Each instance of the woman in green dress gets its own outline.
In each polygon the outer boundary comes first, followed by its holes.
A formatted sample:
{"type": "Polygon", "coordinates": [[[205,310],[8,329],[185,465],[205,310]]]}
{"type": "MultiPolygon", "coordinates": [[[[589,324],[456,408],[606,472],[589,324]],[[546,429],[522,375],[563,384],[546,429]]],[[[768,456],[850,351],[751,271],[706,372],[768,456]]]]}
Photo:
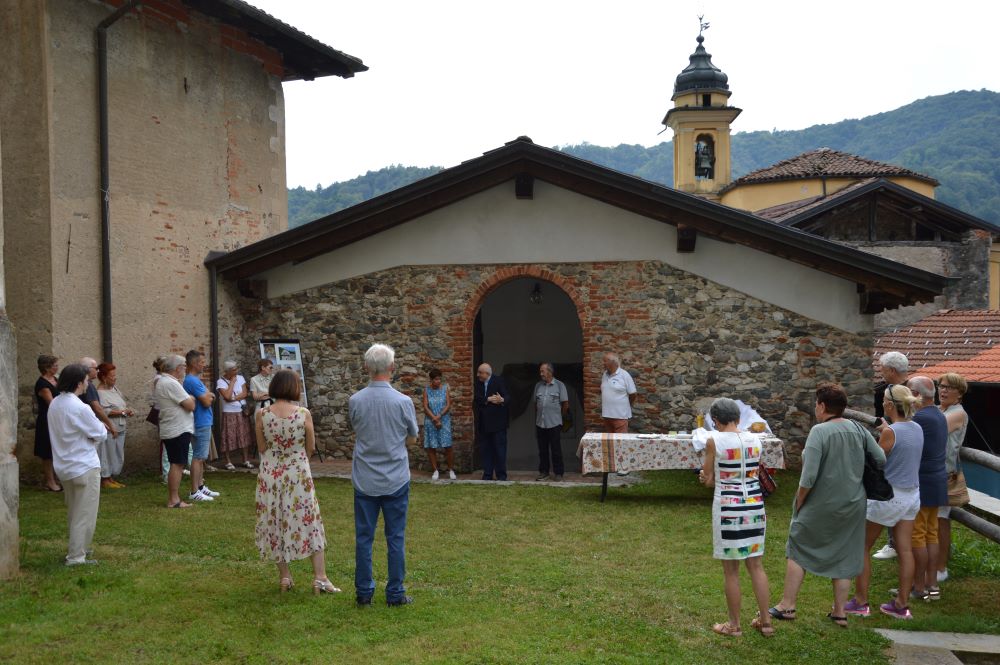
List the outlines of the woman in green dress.
{"type": "Polygon", "coordinates": [[[866,450],[883,466],[885,461],[884,453],[870,433],[859,425],[842,417],[848,402],[846,393],[840,385],[825,383],[817,387],[815,413],[818,423],[811,429],[802,454],[802,470],[794,504],[786,550],[787,565],[782,600],[768,611],[777,620],[794,620],[796,600],[806,572],[832,579],[834,601],[832,610],[827,616],[839,626],[847,627],[847,619],[844,609],[850,589],[851,579],[862,572],[864,560],[866,497],[862,477],[866,450]]]}

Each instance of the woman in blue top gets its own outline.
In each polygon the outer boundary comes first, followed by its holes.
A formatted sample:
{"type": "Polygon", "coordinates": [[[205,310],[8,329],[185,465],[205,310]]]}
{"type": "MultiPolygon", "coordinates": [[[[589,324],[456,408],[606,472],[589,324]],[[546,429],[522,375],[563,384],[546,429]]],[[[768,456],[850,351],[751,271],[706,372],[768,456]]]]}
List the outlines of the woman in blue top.
{"type": "Polygon", "coordinates": [[[449,469],[449,478],[455,480],[452,443],[451,416],[450,418],[451,400],[448,385],[442,383],[442,374],[439,369],[435,368],[429,372],[430,385],[425,387],[423,398],[423,409],[425,414],[424,427],[424,445],[433,469],[432,480],[438,480],[439,476],[437,449],[444,449],[449,469]]]}
{"type": "Polygon", "coordinates": [[[870,552],[884,526],[891,528],[899,560],[899,587],[895,598],[880,606],[880,612],[902,620],[912,618],[908,605],[915,567],[911,543],[915,517],[920,509],[919,480],[918,474],[924,442],[923,429],[911,420],[922,399],[913,395],[906,386],[890,384],[885,390],[883,406],[886,417],[892,424],[882,430],[878,443],[886,455],[884,473],[893,490],[893,497],[886,501],[867,500],[864,570],[855,580],[856,595],[845,606],[845,613],[860,616],[870,616],[868,597],[871,573],[870,552]]]}

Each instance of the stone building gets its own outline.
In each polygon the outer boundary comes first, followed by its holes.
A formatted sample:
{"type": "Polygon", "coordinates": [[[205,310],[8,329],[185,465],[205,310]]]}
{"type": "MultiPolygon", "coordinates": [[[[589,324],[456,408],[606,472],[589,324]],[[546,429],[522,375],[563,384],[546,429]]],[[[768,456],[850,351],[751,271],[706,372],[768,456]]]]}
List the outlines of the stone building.
{"type": "Polygon", "coordinates": [[[634,426],[639,432],[691,428],[696,411],[722,393],[755,405],[781,436],[798,445],[812,420],[812,392],[819,380],[841,380],[860,406],[870,401],[873,316],[885,308],[933,299],[948,285],[948,279],[678,191],[635,178],[520,139],[404,188],[207,261],[221,292],[239,300],[241,329],[220,331],[220,338],[242,333],[248,354],[256,351],[258,337],[297,338],[302,345],[310,404],[316,418],[318,442],[336,456],[350,456],[353,442],[346,418],[348,395],[366,382],[361,357],[370,343],[383,340],[397,347],[401,387],[418,400],[429,368],[440,367],[451,387],[458,456],[464,469],[476,467],[471,406],[472,372],[479,360],[490,361],[512,386],[511,467],[534,467],[535,444],[528,400],[539,362],[550,360],[569,387],[576,418],[563,443],[570,456],[584,429],[598,427],[602,352],[617,350],[640,389],[634,426]]]}
{"type": "MultiPolygon", "coordinates": [[[[4,214],[2,199],[0,200],[0,581],[12,578],[17,574],[19,562],[19,535],[18,520],[19,498],[19,467],[16,455],[17,431],[17,403],[16,348],[13,328],[7,314],[3,249],[4,214]]],[[[3,180],[2,158],[0,158],[0,187],[3,180]]]]}
{"type": "Polygon", "coordinates": [[[847,244],[890,259],[953,278],[943,293],[931,301],[883,311],[875,319],[878,330],[916,321],[939,309],[983,309],[996,306],[1000,271],[1000,252],[991,252],[992,240],[1000,234],[1000,227],[934,200],[936,179],[905,168],[825,148],[810,151],[731,180],[730,130],[741,109],[729,106],[730,91],[727,75],[714,65],[701,37],[688,65],[675,80],[672,107],[661,122],[673,131],[675,188],[768,219],[776,223],[847,244]]]}
{"type": "MultiPolygon", "coordinates": [[[[239,0],[10,0],[0,14],[0,84],[11,93],[0,96],[0,132],[5,173],[2,194],[8,313],[21,341],[17,373],[21,461],[31,459],[32,395],[38,353],[53,353],[69,363],[86,354],[119,365],[119,384],[133,406],[145,416],[152,361],[158,353],[208,347],[214,311],[225,321],[234,311],[225,292],[214,309],[209,308],[209,275],[203,263],[208,250],[232,250],[287,229],[283,81],[336,76],[347,78],[366,69],[360,60],[325,45],[239,0]]],[[[157,454],[154,429],[139,418],[130,424],[126,458],[134,462],[151,461],[157,454]]],[[[228,355],[229,338],[217,342],[228,355]]]]}

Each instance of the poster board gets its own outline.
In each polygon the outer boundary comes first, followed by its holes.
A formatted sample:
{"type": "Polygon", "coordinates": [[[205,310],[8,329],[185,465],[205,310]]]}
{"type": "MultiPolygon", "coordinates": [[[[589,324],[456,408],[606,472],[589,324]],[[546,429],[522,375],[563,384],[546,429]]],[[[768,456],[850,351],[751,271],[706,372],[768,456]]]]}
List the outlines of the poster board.
{"type": "Polygon", "coordinates": [[[269,358],[274,365],[274,371],[281,369],[291,369],[298,373],[301,383],[301,398],[299,403],[304,407],[308,407],[308,402],[305,385],[304,364],[299,339],[269,338],[271,339],[259,339],[260,359],[269,358]]]}

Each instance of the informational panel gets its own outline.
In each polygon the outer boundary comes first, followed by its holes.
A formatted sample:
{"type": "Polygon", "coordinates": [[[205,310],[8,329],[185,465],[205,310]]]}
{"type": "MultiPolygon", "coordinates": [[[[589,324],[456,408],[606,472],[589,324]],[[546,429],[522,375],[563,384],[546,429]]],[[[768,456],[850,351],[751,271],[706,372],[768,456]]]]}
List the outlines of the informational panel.
{"type": "Polygon", "coordinates": [[[300,378],[301,386],[301,397],[300,404],[308,408],[308,404],[304,376],[304,365],[299,340],[295,339],[259,339],[260,355],[261,359],[267,358],[271,360],[275,367],[274,371],[281,369],[295,370],[300,378]]]}

